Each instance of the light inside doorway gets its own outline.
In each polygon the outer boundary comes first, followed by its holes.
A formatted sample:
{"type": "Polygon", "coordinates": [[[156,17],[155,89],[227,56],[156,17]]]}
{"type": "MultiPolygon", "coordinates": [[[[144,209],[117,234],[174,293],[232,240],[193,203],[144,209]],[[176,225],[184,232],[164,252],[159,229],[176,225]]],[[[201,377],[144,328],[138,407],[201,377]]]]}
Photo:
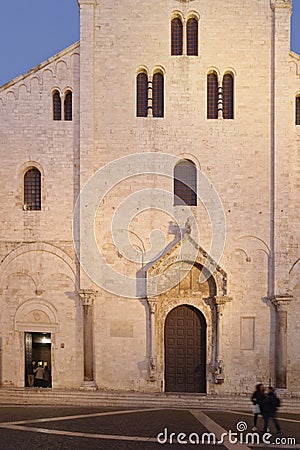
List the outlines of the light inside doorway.
{"type": "Polygon", "coordinates": [[[34,332],[26,332],[25,335],[25,386],[28,386],[27,367],[32,363],[30,362],[35,361],[37,366],[41,364],[44,368],[47,365],[51,374],[51,333],[41,332],[40,333],[34,332]]]}

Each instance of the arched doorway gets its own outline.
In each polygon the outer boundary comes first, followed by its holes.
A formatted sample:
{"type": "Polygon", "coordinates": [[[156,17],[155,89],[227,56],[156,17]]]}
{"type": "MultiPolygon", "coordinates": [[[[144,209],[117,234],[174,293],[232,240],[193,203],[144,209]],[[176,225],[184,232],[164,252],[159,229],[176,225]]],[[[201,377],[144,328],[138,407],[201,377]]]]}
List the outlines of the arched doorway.
{"type": "Polygon", "coordinates": [[[202,313],[192,306],[182,305],[175,308],[168,314],[165,324],[165,392],[193,392],[206,393],[206,322],[202,313]]]}

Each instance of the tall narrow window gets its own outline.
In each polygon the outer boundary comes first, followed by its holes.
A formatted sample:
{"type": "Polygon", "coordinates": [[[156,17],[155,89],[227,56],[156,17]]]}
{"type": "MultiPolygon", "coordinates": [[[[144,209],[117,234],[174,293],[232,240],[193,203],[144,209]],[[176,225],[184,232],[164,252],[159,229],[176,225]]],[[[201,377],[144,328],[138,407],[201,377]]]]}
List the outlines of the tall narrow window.
{"type": "Polygon", "coordinates": [[[296,97],[295,110],[295,121],[296,125],[300,125],[300,95],[296,97]]]}
{"type": "Polygon", "coordinates": [[[187,55],[192,56],[197,56],[198,54],[198,20],[194,18],[190,18],[187,22],[187,55]]]}
{"type": "Polygon", "coordinates": [[[197,206],[197,179],[196,166],[192,161],[188,160],[182,160],[175,166],[174,171],[174,205],[182,205],[197,206]]]}
{"type": "Polygon", "coordinates": [[[218,117],[218,81],[217,74],[215,73],[210,73],[207,77],[207,118],[210,119],[217,119],[218,117]]]}
{"type": "Polygon", "coordinates": [[[164,78],[162,74],[160,73],[155,73],[153,77],[152,88],[152,101],[153,117],[163,117],[164,115],[164,78]]]}
{"type": "Polygon", "coordinates": [[[68,121],[71,121],[72,119],[72,93],[71,91],[67,91],[65,95],[64,106],[64,119],[68,121]]]}
{"type": "Polygon", "coordinates": [[[174,18],[171,23],[171,55],[182,55],[183,51],[183,27],[181,19],[177,18],[174,18]]]}
{"type": "Polygon", "coordinates": [[[148,78],[146,73],[140,73],[137,75],[136,82],[136,113],[137,117],[147,117],[148,113],[148,78]]]}
{"type": "Polygon", "coordinates": [[[233,119],[234,117],[234,83],[233,76],[230,74],[225,74],[223,78],[223,118],[226,119],[233,119]]]}
{"type": "Polygon", "coordinates": [[[35,168],[31,168],[25,173],[24,178],[24,210],[41,210],[41,175],[39,170],[35,168]]]}
{"type": "Polygon", "coordinates": [[[53,120],[61,120],[61,99],[60,94],[58,91],[54,91],[53,96],[53,120]]]}

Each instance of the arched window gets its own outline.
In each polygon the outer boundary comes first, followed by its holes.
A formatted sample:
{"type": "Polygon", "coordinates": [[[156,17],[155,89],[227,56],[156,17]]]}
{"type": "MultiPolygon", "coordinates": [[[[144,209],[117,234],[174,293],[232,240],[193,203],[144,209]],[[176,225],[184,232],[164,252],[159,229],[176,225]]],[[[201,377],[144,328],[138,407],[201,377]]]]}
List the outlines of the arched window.
{"type": "Polygon", "coordinates": [[[140,73],[137,75],[136,82],[136,113],[137,117],[147,117],[148,113],[148,78],[146,73],[140,73]]]}
{"type": "Polygon", "coordinates": [[[192,56],[197,56],[198,54],[198,20],[194,18],[190,18],[187,22],[187,55],[192,56]]]}
{"type": "Polygon", "coordinates": [[[155,73],[153,77],[152,88],[152,103],[153,117],[163,117],[164,115],[164,78],[162,74],[158,72],[156,73],[155,73]]]}
{"type": "Polygon", "coordinates": [[[182,22],[180,18],[174,18],[171,23],[171,55],[182,55],[183,53],[183,27],[182,22]]]}
{"type": "Polygon", "coordinates": [[[72,93],[71,91],[67,91],[65,95],[64,104],[64,119],[70,121],[72,120],[72,93]]]}
{"type": "Polygon", "coordinates": [[[216,73],[211,73],[207,75],[207,118],[210,119],[217,119],[218,117],[218,78],[216,73]]]}
{"type": "Polygon", "coordinates": [[[41,175],[40,171],[36,168],[32,168],[27,170],[24,176],[24,207],[23,205],[24,210],[41,210],[41,175]]]}
{"type": "Polygon", "coordinates": [[[233,119],[234,117],[234,83],[233,76],[230,74],[225,74],[223,78],[223,118],[226,119],[233,119]]]}
{"type": "Polygon", "coordinates": [[[295,107],[295,121],[296,125],[300,125],[300,96],[299,94],[296,98],[295,107]]]}
{"type": "Polygon", "coordinates": [[[61,99],[60,94],[57,90],[53,92],[53,120],[61,120],[61,99]]]}
{"type": "Polygon", "coordinates": [[[196,168],[195,164],[191,161],[186,159],[181,161],[175,166],[174,171],[174,205],[182,205],[197,206],[197,175],[196,168]]]}

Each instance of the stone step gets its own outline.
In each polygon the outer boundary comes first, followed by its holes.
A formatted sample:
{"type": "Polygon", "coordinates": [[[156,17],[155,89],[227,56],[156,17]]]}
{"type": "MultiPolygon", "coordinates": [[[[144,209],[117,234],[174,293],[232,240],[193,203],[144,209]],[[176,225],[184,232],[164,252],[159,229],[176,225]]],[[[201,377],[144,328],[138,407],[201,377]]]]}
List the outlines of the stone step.
{"type": "MultiPolygon", "coordinates": [[[[103,407],[105,406],[135,408],[139,407],[168,408],[209,409],[242,410],[252,412],[251,403],[248,396],[221,396],[186,394],[146,393],[97,391],[91,392],[76,390],[66,390],[46,389],[2,388],[0,391],[0,404],[29,405],[44,404],[42,405],[87,406],[96,406],[103,407]]],[[[280,411],[285,412],[289,412],[300,413],[300,398],[283,398],[280,411]]]]}

